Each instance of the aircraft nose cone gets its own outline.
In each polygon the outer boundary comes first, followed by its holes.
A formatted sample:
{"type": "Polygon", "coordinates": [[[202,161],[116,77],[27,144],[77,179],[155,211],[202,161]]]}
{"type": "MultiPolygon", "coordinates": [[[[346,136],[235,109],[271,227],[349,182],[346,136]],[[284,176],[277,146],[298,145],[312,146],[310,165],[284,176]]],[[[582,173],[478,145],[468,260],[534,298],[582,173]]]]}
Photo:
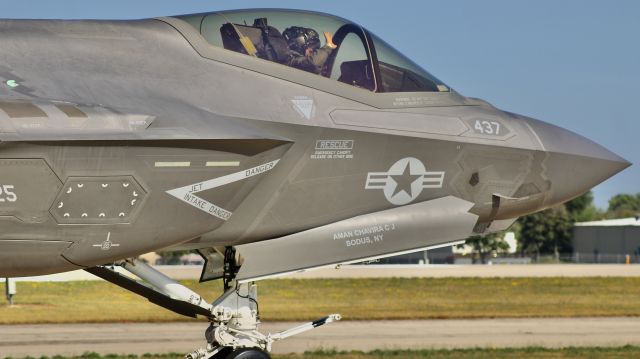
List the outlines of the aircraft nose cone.
{"type": "Polygon", "coordinates": [[[630,166],[631,163],[600,145],[584,137],[565,129],[540,121],[532,119],[527,119],[529,126],[534,132],[544,150],[548,155],[545,164],[547,177],[551,184],[551,195],[548,200],[548,205],[554,205],[574,198],[630,166]]]}

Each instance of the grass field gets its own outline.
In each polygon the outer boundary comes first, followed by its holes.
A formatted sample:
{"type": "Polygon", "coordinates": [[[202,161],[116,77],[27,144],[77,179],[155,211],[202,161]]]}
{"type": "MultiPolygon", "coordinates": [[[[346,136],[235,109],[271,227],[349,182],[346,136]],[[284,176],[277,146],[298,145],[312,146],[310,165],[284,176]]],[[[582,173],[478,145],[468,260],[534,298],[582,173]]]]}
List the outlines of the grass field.
{"type": "MultiPolygon", "coordinates": [[[[640,316],[640,278],[443,278],[341,279],[273,280],[260,282],[259,291],[262,321],[315,319],[330,313],[341,313],[345,320],[465,318],[545,317],[616,316],[640,316]]],[[[120,322],[144,321],[149,322],[185,320],[185,318],[158,307],[135,295],[106,282],[88,281],[84,282],[19,282],[14,306],[0,305],[0,324],[25,323],[120,322]]],[[[186,284],[210,300],[222,293],[220,283],[201,284],[190,280],[186,284]]]]}
{"type": "MultiPolygon", "coordinates": [[[[375,351],[367,353],[359,352],[311,352],[303,354],[274,355],[273,359],[324,359],[328,358],[339,359],[421,359],[425,358],[432,359],[504,359],[529,358],[552,359],[602,358],[619,359],[636,358],[640,357],[640,347],[632,346],[627,346],[616,348],[573,348],[551,349],[540,348],[506,349],[475,349],[453,350],[391,351],[375,351]]],[[[96,354],[87,354],[77,357],[64,357],[58,356],[45,359],[183,359],[184,355],[176,354],[133,356],[100,356],[96,354]]]]}

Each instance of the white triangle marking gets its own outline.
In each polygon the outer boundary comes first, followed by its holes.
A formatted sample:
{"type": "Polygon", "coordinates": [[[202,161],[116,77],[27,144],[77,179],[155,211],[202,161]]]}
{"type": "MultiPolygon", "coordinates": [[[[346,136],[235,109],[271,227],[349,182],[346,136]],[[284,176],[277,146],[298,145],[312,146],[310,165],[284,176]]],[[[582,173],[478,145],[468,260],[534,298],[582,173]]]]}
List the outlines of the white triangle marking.
{"type": "Polygon", "coordinates": [[[308,120],[311,119],[312,114],[314,106],[314,102],[312,99],[308,99],[304,98],[306,99],[293,99],[292,102],[294,105],[297,111],[308,120]]]}

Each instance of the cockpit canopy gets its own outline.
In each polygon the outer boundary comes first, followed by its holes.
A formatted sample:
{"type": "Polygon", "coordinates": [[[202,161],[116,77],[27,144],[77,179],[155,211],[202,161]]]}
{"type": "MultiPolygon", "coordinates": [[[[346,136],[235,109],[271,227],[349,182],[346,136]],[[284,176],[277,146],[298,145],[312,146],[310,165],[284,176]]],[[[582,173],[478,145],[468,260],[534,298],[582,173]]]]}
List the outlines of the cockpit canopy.
{"type": "Polygon", "coordinates": [[[385,42],[365,29],[344,19],[329,15],[303,11],[281,10],[239,10],[213,13],[186,15],[176,17],[190,23],[212,45],[264,60],[273,61],[298,70],[312,73],[354,86],[376,92],[448,92],[450,88],[385,42]]]}

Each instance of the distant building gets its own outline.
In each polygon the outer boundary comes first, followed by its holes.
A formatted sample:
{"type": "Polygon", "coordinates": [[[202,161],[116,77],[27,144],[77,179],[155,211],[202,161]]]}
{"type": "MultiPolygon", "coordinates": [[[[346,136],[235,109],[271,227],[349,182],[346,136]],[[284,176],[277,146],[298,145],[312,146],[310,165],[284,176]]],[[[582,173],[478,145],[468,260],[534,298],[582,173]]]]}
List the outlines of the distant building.
{"type": "Polygon", "coordinates": [[[636,218],[625,218],[623,219],[618,219],[576,223],[573,230],[572,242],[574,253],[574,259],[576,262],[599,263],[625,263],[627,254],[630,258],[630,262],[636,263],[640,263],[640,221],[636,218]]]}

